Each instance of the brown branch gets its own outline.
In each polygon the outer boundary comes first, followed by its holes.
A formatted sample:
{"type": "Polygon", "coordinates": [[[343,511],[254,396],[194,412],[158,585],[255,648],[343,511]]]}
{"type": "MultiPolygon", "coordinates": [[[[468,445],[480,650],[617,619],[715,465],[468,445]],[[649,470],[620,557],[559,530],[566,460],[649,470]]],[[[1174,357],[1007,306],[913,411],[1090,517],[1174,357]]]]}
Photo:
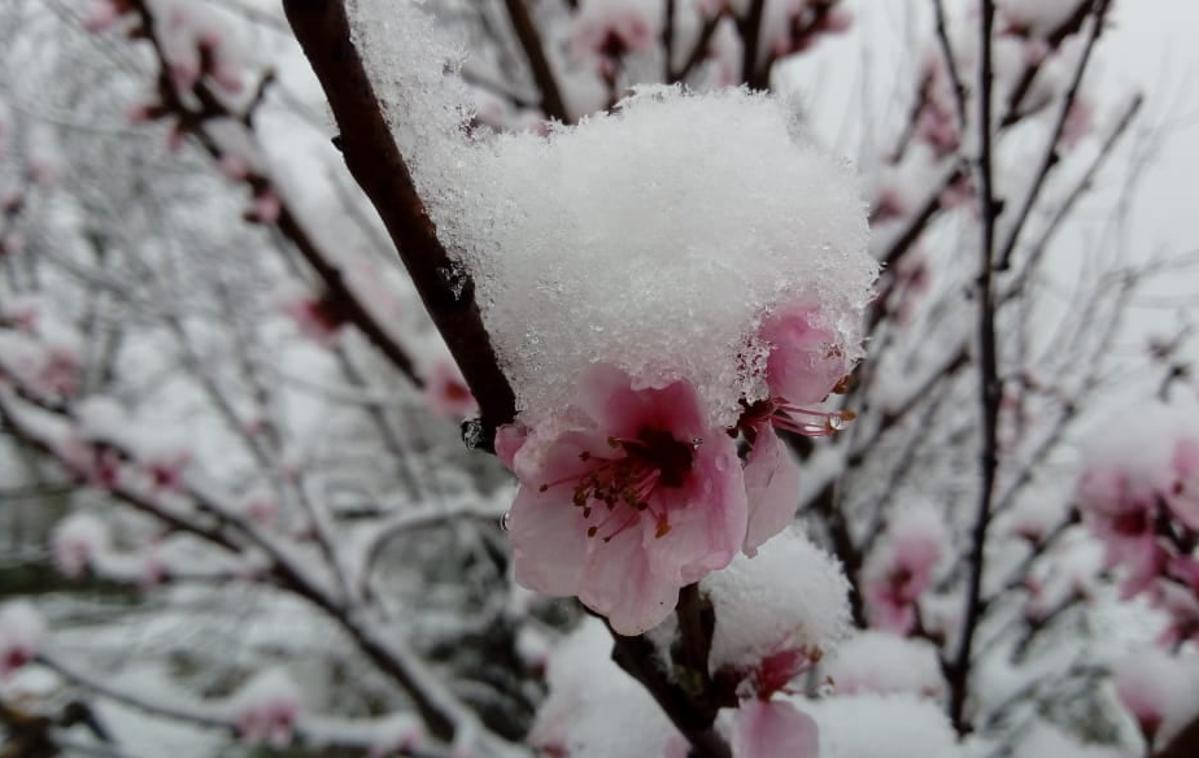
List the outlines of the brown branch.
{"type": "Polygon", "coordinates": [[[754,81],[761,36],[761,28],[764,14],[765,0],[752,0],[746,16],[738,19],[738,25],[743,41],[742,79],[746,82],[754,81]]]}
{"type": "Polygon", "coordinates": [[[978,169],[980,180],[982,231],[978,307],[980,401],[983,424],[982,454],[980,459],[981,489],[972,535],[964,625],[958,652],[949,667],[949,715],[959,735],[968,731],[965,709],[975,632],[986,605],[982,593],[986,541],[991,520],[999,453],[998,444],[998,425],[1002,388],[999,373],[993,284],[994,276],[995,230],[998,213],[994,194],[992,156],[994,131],[992,126],[993,42],[996,0],[982,0],[979,106],[980,151],[978,169]]]}
{"type": "Polygon", "coordinates": [[[570,121],[560,89],[550,63],[546,55],[537,29],[524,0],[504,0],[507,11],[517,37],[525,53],[535,82],[541,93],[541,109],[550,118],[566,123],[570,121]]]}
{"type": "Polygon", "coordinates": [[[670,73],[667,80],[671,83],[683,82],[692,72],[709,54],[709,46],[720,23],[728,11],[724,9],[704,22],[698,38],[687,59],[678,71],[670,73]]]}
{"type": "Polygon", "coordinates": [[[691,758],[732,758],[732,753],[727,743],[714,727],[719,708],[736,706],[734,693],[721,691],[708,674],[708,654],[715,620],[711,608],[694,584],[681,589],[677,611],[680,639],[672,654],[674,668],[685,672],[686,677],[693,680],[691,687],[682,686],[664,665],[654,644],[643,635],[630,637],[613,634],[614,642],[611,660],[645,687],[675,726],[691,744],[691,758]]]}
{"type": "Polygon", "coordinates": [[[351,40],[349,23],[342,0],[283,0],[287,17],[325,92],[341,133],[341,147],[349,170],[378,211],[434,323],[442,334],[480,405],[483,425],[479,447],[491,448],[496,428],[511,421],[515,414],[515,396],[500,366],[475,301],[473,280],[445,250],[416,190],[406,162],[395,144],[362,61],[351,40]]]}
{"type": "Polygon", "coordinates": [[[1025,197],[1013,227],[998,258],[998,265],[1001,270],[1008,268],[1021,233],[1050,173],[1060,160],[1059,145],[1073,106],[1076,100],[1094,48],[1101,34],[1107,11],[1110,6],[1110,0],[1096,0],[1088,5],[1096,5],[1094,23],[1079,61],[1075,68],[1073,78],[1063,101],[1050,140],[1031,186],[1025,197]]]}
{"type": "Polygon", "coordinates": [[[948,33],[944,5],[944,0],[933,0],[936,22],[936,32],[953,89],[958,112],[960,129],[964,129],[968,121],[967,100],[967,92],[960,75],[948,33]]]}

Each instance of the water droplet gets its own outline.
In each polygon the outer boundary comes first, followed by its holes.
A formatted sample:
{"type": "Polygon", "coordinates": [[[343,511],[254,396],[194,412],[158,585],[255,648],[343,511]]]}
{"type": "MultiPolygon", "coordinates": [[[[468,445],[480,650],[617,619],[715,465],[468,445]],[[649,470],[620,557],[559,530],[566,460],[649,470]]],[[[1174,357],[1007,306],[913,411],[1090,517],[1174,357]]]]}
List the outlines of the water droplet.
{"type": "Polygon", "coordinates": [[[511,514],[510,512],[505,512],[501,518],[500,522],[500,526],[503,531],[506,532],[510,531],[511,514]]]}

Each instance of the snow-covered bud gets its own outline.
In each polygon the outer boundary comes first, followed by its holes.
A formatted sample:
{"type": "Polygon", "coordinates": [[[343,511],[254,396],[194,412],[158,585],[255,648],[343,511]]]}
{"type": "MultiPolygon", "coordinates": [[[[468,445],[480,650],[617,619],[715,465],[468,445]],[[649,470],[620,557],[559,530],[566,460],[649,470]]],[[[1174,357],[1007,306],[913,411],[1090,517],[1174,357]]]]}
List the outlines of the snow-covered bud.
{"type": "Polygon", "coordinates": [[[739,556],[724,570],[710,575],[701,582],[701,591],[711,599],[716,618],[709,663],[713,675],[734,677],[742,682],[742,692],[765,700],[786,688],[792,679],[809,668],[846,635],[849,622],[848,592],[849,586],[838,564],[797,530],[789,528],[763,545],[754,558],[739,556]]]}
{"type": "Polygon", "coordinates": [[[278,749],[291,743],[294,728],[302,710],[299,687],[283,670],[271,669],[257,674],[237,692],[232,701],[238,732],[242,740],[248,743],[266,743],[278,749]]]}
{"type": "Polygon", "coordinates": [[[55,528],[51,538],[51,552],[57,569],[68,577],[77,578],[83,575],[97,557],[108,552],[110,545],[109,531],[107,525],[96,516],[89,513],[75,513],[64,518],[55,528]]]}
{"type": "Polygon", "coordinates": [[[13,673],[26,665],[36,657],[46,635],[46,624],[40,613],[26,600],[15,600],[0,606],[0,681],[7,680],[13,673]]]}
{"type": "Polygon", "coordinates": [[[1193,655],[1173,655],[1157,648],[1145,648],[1128,656],[1117,664],[1113,671],[1117,696],[1127,712],[1133,717],[1148,744],[1153,745],[1157,738],[1185,724],[1191,715],[1199,712],[1199,663],[1193,655]]]}

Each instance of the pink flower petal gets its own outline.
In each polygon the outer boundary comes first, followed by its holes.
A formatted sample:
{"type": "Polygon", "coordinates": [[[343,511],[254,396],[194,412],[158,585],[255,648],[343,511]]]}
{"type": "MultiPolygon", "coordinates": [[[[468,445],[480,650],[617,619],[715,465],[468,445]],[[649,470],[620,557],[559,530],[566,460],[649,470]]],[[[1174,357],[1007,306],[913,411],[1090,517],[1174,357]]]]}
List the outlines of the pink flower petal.
{"type": "Polygon", "coordinates": [[[777,701],[766,702],[756,699],[742,703],[738,711],[733,743],[734,756],[740,758],[818,758],[819,752],[818,728],[814,720],[787,702],[777,701]]]}
{"type": "Polygon", "coordinates": [[[743,547],[744,552],[752,558],[759,547],[793,521],[799,501],[799,467],[771,425],[765,424],[759,431],[745,465],[744,475],[748,499],[749,512],[747,529],[743,547]]]}

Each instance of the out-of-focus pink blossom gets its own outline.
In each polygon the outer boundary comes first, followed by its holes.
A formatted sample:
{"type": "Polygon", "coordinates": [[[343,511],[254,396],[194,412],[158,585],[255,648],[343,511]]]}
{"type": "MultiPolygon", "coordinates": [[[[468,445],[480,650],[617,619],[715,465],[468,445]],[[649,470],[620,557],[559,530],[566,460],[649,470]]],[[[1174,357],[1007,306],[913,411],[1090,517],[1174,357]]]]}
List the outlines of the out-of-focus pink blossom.
{"type": "Polygon", "coordinates": [[[1145,589],[1156,575],[1165,567],[1167,557],[1157,539],[1158,494],[1146,478],[1132,476],[1129,472],[1108,468],[1092,468],[1084,473],[1079,485],[1078,498],[1086,521],[1105,547],[1109,566],[1122,565],[1128,568],[1129,574],[1121,592],[1126,598],[1145,589]]]}
{"type": "Polygon", "coordinates": [[[273,224],[278,221],[283,209],[282,201],[278,194],[268,186],[263,186],[255,190],[250,208],[246,213],[246,219],[255,223],[268,224],[273,224]]]}
{"type": "Polygon", "coordinates": [[[235,697],[234,704],[238,732],[242,740],[248,743],[266,743],[277,748],[283,747],[290,743],[295,725],[301,711],[301,705],[296,685],[282,671],[267,671],[255,676],[235,697]]]}
{"type": "Polygon", "coordinates": [[[128,8],[122,8],[126,3],[121,0],[93,0],[83,20],[84,29],[91,33],[98,33],[112,27],[121,16],[127,12],[128,8]]]}
{"type": "Polygon", "coordinates": [[[85,513],[78,513],[67,517],[57,525],[51,538],[51,553],[55,564],[59,571],[68,577],[77,578],[83,575],[95,558],[109,549],[109,533],[106,525],[93,515],[85,513]]]}
{"type": "Polygon", "coordinates": [[[609,76],[613,74],[616,63],[625,56],[646,50],[655,43],[657,37],[656,18],[647,14],[643,5],[633,0],[586,0],[575,19],[571,43],[573,52],[581,58],[597,60],[602,74],[609,76]]]}
{"type": "Polygon", "coordinates": [[[948,537],[938,514],[932,508],[913,508],[899,515],[888,528],[884,543],[871,557],[864,570],[864,594],[867,604],[869,618],[872,626],[899,634],[906,634],[912,630],[917,620],[916,603],[932,583],[935,570],[943,555],[948,537]]]}
{"type": "Polygon", "coordinates": [[[445,358],[435,362],[425,378],[425,395],[426,401],[434,412],[442,416],[457,420],[466,418],[477,410],[478,404],[456,364],[451,359],[445,358]]]}
{"type": "Polygon", "coordinates": [[[752,699],[742,703],[738,709],[732,747],[736,758],[817,758],[819,751],[818,729],[814,720],[787,702],[752,699]]]}
{"type": "Polygon", "coordinates": [[[181,489],[184,471],[191,462],[191,454],[186,451],[173,451],[149,456],[143,462],[144,468],[150,479],[153,488],[157,490],[177,492],[181,489]]]}
{"type": "Polygon", "coordinates": [[[36,657],[46,633],[46,625],[40,614],[29,602],[22,600],[15,600],[0,606],[0,681],[6,680],[16,671],[24,667],[36,657]]]}
{"type": "Polygon", "coordinates": [[[315,298],[311,296],[304,296],[284,304],[284,310],[294,321],[303,335],[319,345],[330,345],[339,334],[346,321],[339,308],[327,298],[315,298]]]}
{"type": "Polygon", "coordinates": [[[742,546],[746,534],[747,506],[742,469],[733,441],[723,429],[710,427],[693,388],[683,380],[661,387],[637,388],[628,374],[609,366],[597,365],[579,381],[577,401],[568,413],[533,430],[514,458],[514,469],[521,484],[509,518],[517,582],[550,596],[578,596],[584,604],[606,617],[620,634],[638,634],[658,624],[676,607],[678,589],[727,564],[742,546]]]}

